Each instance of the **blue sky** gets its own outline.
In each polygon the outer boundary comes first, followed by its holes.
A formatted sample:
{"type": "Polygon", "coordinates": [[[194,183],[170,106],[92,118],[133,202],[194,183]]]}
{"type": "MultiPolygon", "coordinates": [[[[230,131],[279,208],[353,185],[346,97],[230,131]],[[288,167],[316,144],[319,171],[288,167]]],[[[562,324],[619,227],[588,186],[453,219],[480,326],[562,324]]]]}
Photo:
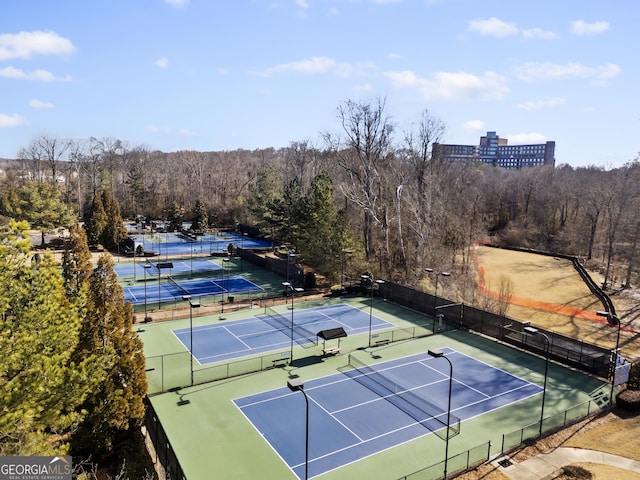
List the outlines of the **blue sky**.
{"type": "Polygon", "coordinates": [[[307,140],[322,149],[321,132],[341,133],[336,109],[347,100],[367,102],[386,97],[387,112],[397,126],[398,141],[426,109],[446,124],[445,143],[475,144],[489,130],[509,139],[510,144],[556,141],[556,164],[593,165],[610,169],[638,157],[640,116],[638,44],[639,1],[624,1],[404,0],[27,0],[4,2],[0,18],[0,157],[11,158],[40,135],[74,139],[111,137],[154,150],[228,150],[287,146],[290,142],[307,140]]]}

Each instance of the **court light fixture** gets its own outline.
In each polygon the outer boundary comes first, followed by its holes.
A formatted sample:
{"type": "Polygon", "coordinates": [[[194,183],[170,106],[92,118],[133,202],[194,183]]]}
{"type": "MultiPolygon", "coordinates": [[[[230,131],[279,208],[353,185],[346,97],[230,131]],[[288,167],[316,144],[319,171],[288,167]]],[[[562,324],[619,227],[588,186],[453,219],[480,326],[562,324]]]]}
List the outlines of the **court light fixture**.
{"type": "Polygon", "coordinates": [[[183,295],[182,298],[183,301],[188,301],[189,303],[190,334],[189,348],[190,358],[190,384],[193,385],[194,383],[193,358],[193,327],[192,312],[194,308],[200,308],[200,302],[192,302],[191,295],[183,295]]]}
{"type": "Polygon", "coordinates": [[[369,337],[368,342],[369,349],[372,345],[372,318],[373,296],[374,288],[377,283],[378,287],[386,282],[380,279],[374,281],[370,275],[361,275],[361,279],[366,282],[370,284],[370,306],[369,325],[369,329],[368,333],[369,337]]]}
{"type": "Polygon", "coordinates": [[[452,390],[453,368],[452,361],[448,358],[442,350],[433,350],[429,349],[428,353],[431,357],[438,358],[444,358],[448,362],[450,367],[449,376],[448,404],[447,411],[447,427],[445,447],[444,472],[443,480],[447,480],[448,458],[449,441],[450,433],[450,424],[451,408],[452,390]]]}
{"type": "Polygon", "coordinates": [[[309,401],[306,393],[304,390],[304,384],[299,380],[295,379],[291,379],[287,381],[287,387],[293,392],[301,392],[304,396],[306,404],[306,415],[305,438],[305,480],[309,479],[308,478],[309,450],[309,401]]]}
{"type": "Polygon", "coordinates": [[[438,280],[439,276],[449,277],[451,274],[450,272],[446,271],[439,272],[434,270],[433,268],[424,268],[425,272],[435,274],[435,278],[434,299],[434,308],[438,307],[437,306],[437,302],[438,280]]]}
{"type": "Polygon", "coordinates": [[[550,339],[545,333],[530,325],[530,322],[523,322],[523,332],[533,336],[538,335],[545,339],[545,366],[544,377],[543,392],[541,410],[539,430],[539,436],[542,437],[544,414],[545,401],[547,382],[548,374],[548,370],[550,351],[550,339]]]}
{"type": "Polygon", "coordinates": [[[290,288],[292,292],[291,317],[291,329],[290,334],[291,338],[290,349],[290,356],[289,363],[291,364],[293,360],[293,354],[294,332],[294,309],[295,293],[304,291],[299,287],[293,287],[292,283],[288,282],[282,282],[282,284],[285,288],[285,292],[290,288]]]}
{"type": "Polygon", "coordinates": [[[601,316],[606,318],[609,325],[617,325],[617,335],[616,340],[615,349],[612,355],[612,361],[613,363],[611,371],[611,381],[610,400],[609,398],[610,405],[613,405],[614,390],[615,384],[615,375],[618,364],[619,347],[620,337],[621,323],[618,317],[612,314],[608,311],[596,311],[597,315],[601,316]]]}

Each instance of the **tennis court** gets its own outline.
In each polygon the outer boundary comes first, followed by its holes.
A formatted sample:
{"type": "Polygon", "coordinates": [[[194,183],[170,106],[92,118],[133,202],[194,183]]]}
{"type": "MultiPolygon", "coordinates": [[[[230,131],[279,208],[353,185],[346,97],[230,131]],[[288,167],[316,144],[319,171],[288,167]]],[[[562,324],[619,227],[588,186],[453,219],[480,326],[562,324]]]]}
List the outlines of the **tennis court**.
{"type": "MultiPolygon", "coordinates": [[[[141,257],[139,260],[133,263],[119,263],[115,265],[114,269],[119,278],[131,278],[140,279],[157,277],[160,271],[156,266],[156,263],[148,261],[141,257]]],[[[209,272],[222,270],[221,266],[210,259],[195,258],[186,260],[178,260],[172,262],[173,267],[167,270],[162,272],[166,275],[167,271],[171,274],[176,275],[191,273],[209,272]]]]}
{"type": "MultiPolygon", "coordinates": [[[[446,432],[446,419],[449,394],[449,365],[447,361],[424,354],[419,354],[367,366],[362,360],[351,359],[359,368],[345,370],[341,373],[305,382],[304,389],[309,399],[309,477],[314,477],[406,442],[442,429],[446,432]]],[[[543,392],[541,387],[516,376],[491,366],[450,348],[442,350],[453,365],[451,420],[452,432],[463,421],[520,401],[543,392]]],[[[234,400],[235,404],[264,439],[268,442],[278,455],[299,478],[304,478],[305,464],[305,402],[301,395],[285,387],[234,400]]]]}
{"type": "Polygon", "coordinates": [[[225,232],[217,234],[206,233],[193,238],[177,233],[157,233],[131,236],[136,245],[142,245],[145,252],[154,252],[160,256],[183,255],[198,255],[220,253],[226,251],[231,243],[236,247],[250,249],[267,249],[271,248],[271,242],[262,239],[258,239],[232,232],[225,232]]]}
{"type": "Polygon", "coordinates": [[[140,305],[146,302],[151,303],[173,301],[180,299],[185,295],[189,295],[193,298],[223,294],[244,293],[263,291],[262,287],[239,276],[177,281],[170,277],[166,277],[168,281],[148,284],[140,286],[123,286],[125,301],[129,301],[134,305],[140,305]]]}
{"type": "Polygon", "coordinates": [[[198,326],[193,328],[182,328],[172,330],[186,350],[190,350],[191,337],[193,340],[193,356],[201,365],[254,354],[262,353],[287,347],[291,344],[292,326],[293,320],[293,340],[300,345],[316,344],[318,331],[342,327],[349,336],[367,332],[370,325],[372,330],[394,328],[393,324],[347,304],[339,304],[320,308],[306,309],[296,309],[282,313],[273,309],[265,309],[265,313],[252,319],[198,326]]]}

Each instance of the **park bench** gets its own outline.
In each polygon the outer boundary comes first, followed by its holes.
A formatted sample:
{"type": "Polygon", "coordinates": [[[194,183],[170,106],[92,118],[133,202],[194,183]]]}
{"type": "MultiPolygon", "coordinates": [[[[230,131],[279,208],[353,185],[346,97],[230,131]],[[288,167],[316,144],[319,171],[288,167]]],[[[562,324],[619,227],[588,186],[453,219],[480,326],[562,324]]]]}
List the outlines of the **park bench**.
{"type": "Polygon", "coordinates": [[[326,356],[331,355],[335,355],[339,353],[340,351],[340,347],[338,346],[333,346],[331,347],[327,347],[323,349],[323,354],[326,356]]]}

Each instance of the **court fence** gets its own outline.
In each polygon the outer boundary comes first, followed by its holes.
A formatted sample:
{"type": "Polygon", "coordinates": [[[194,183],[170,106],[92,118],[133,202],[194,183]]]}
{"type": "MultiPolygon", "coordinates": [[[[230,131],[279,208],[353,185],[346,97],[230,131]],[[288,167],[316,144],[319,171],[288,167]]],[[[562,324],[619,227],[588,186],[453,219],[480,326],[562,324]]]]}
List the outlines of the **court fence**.
{"type": "MultiPolygon", "coordinates": [[[[158,394],[177,390],[191,385],[190,370],[190,353],[186,351],[146,357],[146,370],[148,382],[148,395],[152,396],[158,394]]],[[[194,385],[208,383],[258,372],[286,365],[290,357],[290,350],[286,350],[255,357],[240,359],[224,363],[217,363],[194,370],[194,385]]],[[[372,345],[379,346],[390,343],[426,337],[443,331],[447,326],[428,323],[411,327],[391,329],[372,334],[372,345]]],[[[301,346],[313,346],[318,344],[308,343],[301,346]]]]}
{"type": "MultiPolygon", "coordinates": [[[[152,396],[158,394],[181,389],[191,385],[190,353],[186,351],[169,354],[147,357],[146,362],[146,370],[148,382],[148,395],[152,396]]],[[[282,366],[288,363],[291,353],[287,350],[256,357],[247,358],[225,363],[217,363],[207,367],[195,369],[193,373],[194,385],[198,385],[258,372],[282,366]]]]}
{"type": "MultiPolygon", "coordinates": [[[[472,470],[498,456],[508,455],[511,451],[540,437],[540,423],[536,422],[512,432],[502,434],[502,443],[500,451],[492,454],[493,443],[489,441],[450,457],[447,462],[447,475],[451,478],[466,471],[472,470]]],[[[573,407],[543,420],[542,436],[555,432],[600,413],[603,409],[604,404],[597,400],[591,400],[573,407]]],[[[444,459],[422,469],[399,478],[398,480],[438,480],[444,478],[444,459]]]]}
{"type": "MultiPolygon", "coordinates": [[[[163,480],[188,480],[185,475],[163,427],[151,403],[147,397],[146,401],[145,422],[145,427],[154,448],[155,458],[153,460],[156,467],[158,464],[162,467],[156,470],[163,471],[164,475],[163,480]]],[[[157,472],[159,477],[161,477],[160,472],[157,472]]]]}
{"type": "Polygon", "coordinates": [[[437,297],[413,288],[391,282],[386,282],[380,285],[379,292],[385,299],[431,316],[447,328],[469,330],[489,336],[524,350],[543,356],[548,355],[551,360],[602,378],[610,378],[613,372],[613,351],[609,349],[551,331],[536,327],[538,331],[544,335],[529,335],[523,329],[528,323],[494,313],[485,311],[459,302],[454,302],[442,297],[437,297]]]}

